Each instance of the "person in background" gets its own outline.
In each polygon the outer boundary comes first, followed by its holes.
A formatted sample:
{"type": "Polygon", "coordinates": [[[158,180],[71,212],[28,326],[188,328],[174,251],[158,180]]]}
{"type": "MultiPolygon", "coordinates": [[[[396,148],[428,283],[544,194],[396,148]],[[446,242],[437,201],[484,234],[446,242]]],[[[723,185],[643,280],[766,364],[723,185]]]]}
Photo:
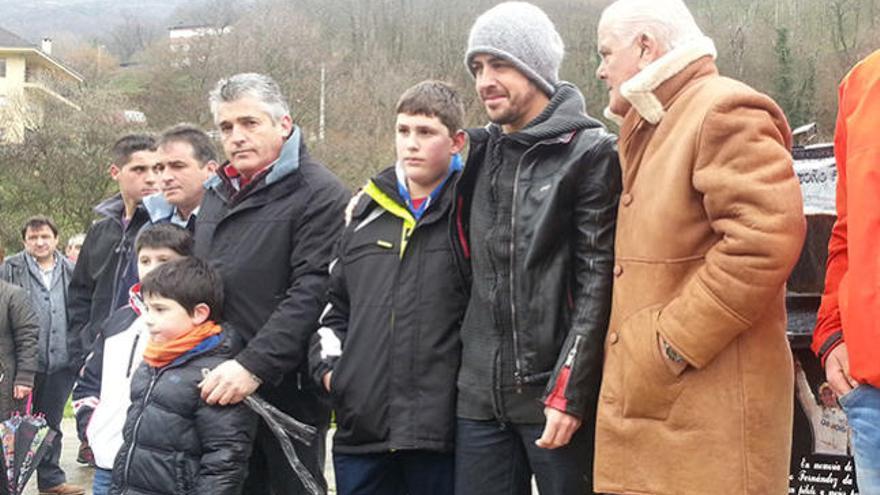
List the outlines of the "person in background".
{"type": "Polygon", "coordinates": [[[144,206],[149,212],[152,224],[169,222],[194,231],[199,208],[205,193],[204,183],[214,175],[218,166],[214,146],[209,136],[199,128],[188,124],[178,124],[164,131],[158,141],[158,161],[160,193],[144,197],[144,206]]]}
{"type": "Polygon", "coordinates": [[[79,256],[83,243],[85,239],[85,233],[79,233],[74,235],[69,238],[65,248],[65,255],[69,260],[75,264],[79,256]]]}
{"type": "MultiPolygon", "coordinates": [[[[24,289],[0,280],[0,421],[5,421],[14,412],[21,409],[16,401],[26,399],[33,389],[34,381],[38,366],[38,342],[40,330],[39,321],[31,306],[27,293],[24,289]]],[[[4,476],[0,473],[0,479],[6,480],[4,476]]]]}
{"type": "Polygon", "coordinates": [[[5,281],[23,288],[28,294],[30,302],[40,322],[38,366],[33,397],[33,410],[44,415],[49,426],[57,432],[51,448],[37,467],[37,484],[41,493],[49,494],[78,495],[84,492],[83,487],[66,483],[66,475],[60,464],[62,449],[62,436],[61,422],[64,410],[73,385],[79,360],[71,355],[68,346],[68,289],[74,265],[58,249],[59,234],[57,226],[51,218],[39,215],[28,218],[21,230],[24,250],[6,259],[0,269],[0,275],[5,281]]]}
{"type": "Polygon", "coordinates": [[[112,162],[109,167],[109,175],[117,183],[119,192],[96,206],[95,211],[102,217],[89,228],[74,270],[69,291],[68,310],[70,351],[73,359],[83,362],[96,337],[97,326],[115,310],[128,303],[128,290],[137,280],[136,266],[133,262],[134,254],[133,246],[136,235],[149,220],[149,216],[142,205],[143,198],[158,191],[158,171],[155,139],[151,135],[131,134],[119,139],[112,147],[112,162]]]}

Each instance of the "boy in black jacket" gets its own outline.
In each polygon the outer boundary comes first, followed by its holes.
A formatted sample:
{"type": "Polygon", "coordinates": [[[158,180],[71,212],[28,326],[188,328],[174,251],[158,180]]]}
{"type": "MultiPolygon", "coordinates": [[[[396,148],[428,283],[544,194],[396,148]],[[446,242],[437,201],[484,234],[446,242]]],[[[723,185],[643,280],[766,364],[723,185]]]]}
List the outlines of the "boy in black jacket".
{"type": "Polygon", "coordinates": [[[457,93],[445,83],[425,81],[405,91],[397,105],[396,137],[397,163],[370,180],[353,206],[351,219],[337,249],[337,260],[332,263],[328,301],[311,354],[313,376],[333,397],[338,428],[333,447],[337,490],[340,495],[416,493],[424,495],[452,493],[454,464],[452,455],[455,423],[456,377],[460,357],[459,326],[467,301],[466,288],[451,251],[448,222],[452,208],[452,187],[462,167],[459,153],[466,142],[462,127],[463,107],[457,93]]]}
{"type": "MultiPolygon", "coordinates": [[[[123,429],[126,412],[131,404],[130,397],[131,383],[134,372],[141,364],[148,339],[145,314],[146,310],[140,288],[142,284],[138,283],[129,289],[129,304],[116,310],[100,326],[96,339],[73,389],[73,403],[78,429],[90,445],[94,454],[95,471],[92,488],[92,495],[107,495],[111,486],[113,465],[123,441],[123,429]]],[[[168,223],[148,227],[138,235],[135,246],[139,279],[143,279],[153,270],[164,263],[192,255],[194,241],[189,231],[176,225],[168,223]]]]}
{"type": "Polygon", "coordinates": [[[221,314],[223,299],[222,281],[216,271],[199,258],[189,257],[164,264],[150,273],[142,282],[142,291],[147,309],[144,320],[151,336],[143,355],[144,361],[134,374],[131,389],[132,405],[129,409],[123,431],[124,442],[114,464],[111,493],[132,495],[189,494],[235,495],[241,493],[256,428],[256,415],[243,403],[227,406],[210,406],[199,396],[203,373],[233,356],[232,339],[216,321],[221,314]]]}

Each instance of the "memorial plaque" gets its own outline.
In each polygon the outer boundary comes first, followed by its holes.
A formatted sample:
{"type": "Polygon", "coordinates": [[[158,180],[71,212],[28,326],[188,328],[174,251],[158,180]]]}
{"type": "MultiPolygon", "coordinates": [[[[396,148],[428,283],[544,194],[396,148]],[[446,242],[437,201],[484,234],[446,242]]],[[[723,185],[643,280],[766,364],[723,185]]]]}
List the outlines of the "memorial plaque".
{"type": "Polygon", "coordinates": [[[807,225],[807,233],[803,251],[788,281],[786,306],[788,311],[788,333],[795,363],[795,385],[793,438],[789,490],[789,495],[858,495],[854,461],[851,455],[851,437],[845,414],[838,403],[837,397],[825,381],[825,375],[820,363],[809,347],[824,284],[828,241],[836,217],[835,202],[837,173],[831,145],[821,145],[810,148],[796,148],[793,153],[795,170],[802,188],[807,225]]]}

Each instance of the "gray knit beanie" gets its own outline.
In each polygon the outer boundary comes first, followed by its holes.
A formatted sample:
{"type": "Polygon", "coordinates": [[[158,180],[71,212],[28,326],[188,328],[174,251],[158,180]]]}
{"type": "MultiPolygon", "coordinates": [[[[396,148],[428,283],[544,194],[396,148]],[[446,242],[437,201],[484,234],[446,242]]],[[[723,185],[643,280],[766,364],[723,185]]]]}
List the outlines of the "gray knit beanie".
{"type": "Polygon", "coordinates": [[[506,2],[497,5],[484,13],[475,22],[470,32],[465,62],[470,72],[472,59],[478,54],[488,54],[507,60],[548,95],[552,95],[555,90],[554,86],[558,81],[558,73],[564,54],[564,44],[553,23],[541,9],[527,2],[506,2]]]}

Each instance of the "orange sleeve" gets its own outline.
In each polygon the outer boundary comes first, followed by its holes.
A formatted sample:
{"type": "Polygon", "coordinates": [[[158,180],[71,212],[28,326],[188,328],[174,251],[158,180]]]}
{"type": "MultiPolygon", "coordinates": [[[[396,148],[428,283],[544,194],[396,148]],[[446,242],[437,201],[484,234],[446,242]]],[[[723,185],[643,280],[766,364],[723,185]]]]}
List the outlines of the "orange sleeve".
{"type": "Polygon", "coordinates": [[[839,106],[834,139],[834,151],[837,170],[836,201],[837,219],[833,227],[829,241],[825,287],[817,317],[817,323],[813,335],[812,349],[822,361],[824,366],[824,356],[843,341],[842,327],[838,299],[839,286],[848,269],[847,232],[847,194],[846,175],[847,139],[845,97],[846,79],[839,86],[839,106]]]}

